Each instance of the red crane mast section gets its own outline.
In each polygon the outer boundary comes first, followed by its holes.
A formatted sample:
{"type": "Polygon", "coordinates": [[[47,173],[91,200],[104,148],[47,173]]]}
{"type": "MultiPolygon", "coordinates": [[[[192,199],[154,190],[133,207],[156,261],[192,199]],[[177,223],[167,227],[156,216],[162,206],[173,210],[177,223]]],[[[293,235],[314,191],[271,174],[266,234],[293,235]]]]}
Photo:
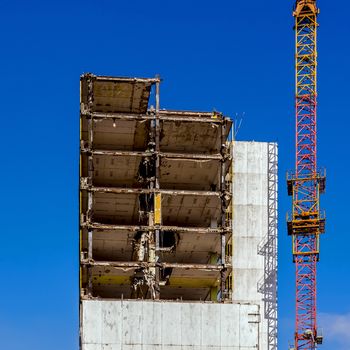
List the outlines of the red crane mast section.
{"type": "Polygon", "coordinates": [[[316,349],[318,344],[322,344],[323,338],[317,329],[316,304],[316,283],[317,263],[319,259],[319,235],[325,232],[325,217],[320,208],[320,195],[325,189],[325,171],[318,170],[317,165],[317,30],[318,26],[317,19],[319,12],[315,0],[297,0],[294,6],[296,51],[295,56],[296,88],[295,102],[296,116],[296,161],[295,172],[287,175],[288,194],[293,197],[293,207],[292,214],[287,217],[288,234],[292,236],[293,248],[293,259],[296,269],[296,308],[294,349],[316,349]]]}

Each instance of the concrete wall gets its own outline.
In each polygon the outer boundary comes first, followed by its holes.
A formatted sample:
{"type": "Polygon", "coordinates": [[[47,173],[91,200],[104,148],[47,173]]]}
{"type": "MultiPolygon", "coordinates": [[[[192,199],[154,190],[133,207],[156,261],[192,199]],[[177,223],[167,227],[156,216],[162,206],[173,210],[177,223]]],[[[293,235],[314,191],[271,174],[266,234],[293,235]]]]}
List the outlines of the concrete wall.
{"type": "Polygon", "coordinates": [[[267,192],[268,188],[267,179],[267,143],[243,142],[234,142],[233,183],[233,273],[234,279],[233,296],[233,300],[237,302],[256,302],[260,303],[261,297],[257,290],[257,281],[263,276],[264,270],[264,258],[257,253],[258,245],[267,233],[268,225],[267,192]]]}
{"type": "Polygon", "coordinates": [[[259,338],[259,309],[258,305],[222,304],[214,304],[175,302],[127,301],[94,301],[88,300],[82,302],[82,321],[83,325],[82,338],[82,350],[154,350],[159,349],[168,350],[218,350],[222,349],[239,350],[257,349],[259,338]]]}
{"type": "Polygon", "coordinates": [[[268,344],[268,332],[271,332],[271,325],[265,314],[266,306],[263,301],[264,295],[258,288],[259,284],[264,284],[264,274],[266,274],[266,257],[257,252],[266,239],[269,229],[269,184],[271,188],[271,179],[277,182],[277,173],[274,179],[270,176],[271,149],[275,151],[278,145],[258,142],[235,142],[233,149],[233,242],[233,256],[232,260],[233,274],[233,302],[248,302],[260,305],[262,319],[260,341],[261,349],[274,349],[273,345],[268,344]]]}

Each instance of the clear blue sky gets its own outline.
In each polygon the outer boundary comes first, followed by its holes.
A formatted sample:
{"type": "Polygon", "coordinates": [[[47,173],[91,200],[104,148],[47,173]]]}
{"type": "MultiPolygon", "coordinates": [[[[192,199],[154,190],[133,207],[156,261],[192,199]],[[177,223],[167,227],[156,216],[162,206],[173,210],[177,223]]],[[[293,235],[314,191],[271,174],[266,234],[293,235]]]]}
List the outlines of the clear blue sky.
{"type": "MultiPolygon", "coordinates": [[[[278,141],[280,149],[279,311],[280,319],[280,349],[285,349],[293,334],[294,304],[294,267],[291,261],[291,243],[286,233],[285,214],[292,206],[286,194],[285,171],[294,167],[294,63],[292,1],[186,1],[118,1],[112,0],[40,1],[0,0],[1,53],[0,58],[1,134],[0,143],[2,152],[0,177],[2,186],[0,205],[1,221],[0,264],[2,272],[0,286],[0,348],[6,350],[78,350],[78,210],[79,76],[84,72],[111,75],[151,77],[159,73],[163,79],[160,106],[168,108],[219,110],[230,116],[245,113],[238,140],[278,141]]],[[[349,178],[349,61],[349,2],[338,0],[336,10],[331,1],[321,1],[319,44],[319,163],[328,169],[327,192],[322,201],[328,217],[326,235],[322,237],[322,248],[318,279],[318,299],[325,335],[325,344],[322,349],[350,350],[350,305],[349,256],[350,234],[347,222],[350,193],[349,178]]]]}

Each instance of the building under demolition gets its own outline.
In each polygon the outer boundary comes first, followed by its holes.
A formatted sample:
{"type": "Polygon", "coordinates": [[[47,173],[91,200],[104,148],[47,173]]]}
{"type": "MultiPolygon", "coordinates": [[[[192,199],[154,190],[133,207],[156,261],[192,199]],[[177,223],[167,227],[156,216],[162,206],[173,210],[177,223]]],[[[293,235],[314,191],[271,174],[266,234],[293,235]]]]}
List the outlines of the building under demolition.
{"type": "Polygon", "coordinates": [[[80,199],[80,338],[82,350],[157,349],[198,349],[277,349],[277,300],[276,296],[277,260],[277,145],[273,143],[237,142],[231,136],[232,120],[217,112],[169,111],[160,108],[160,79],[121,78],[87,75],[81,76],[80,199]]]}

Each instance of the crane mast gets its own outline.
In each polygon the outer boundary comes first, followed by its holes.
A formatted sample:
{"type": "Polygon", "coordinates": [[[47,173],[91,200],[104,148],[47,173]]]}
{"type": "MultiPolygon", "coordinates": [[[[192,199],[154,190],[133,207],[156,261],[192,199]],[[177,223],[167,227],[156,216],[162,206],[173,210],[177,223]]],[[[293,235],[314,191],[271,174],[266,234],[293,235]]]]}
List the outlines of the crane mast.
{"type": "Polygon", "coordinates": [[[296,157],[295,172],[287,174],[287,180],[288,194],[292,196],[293,203],[292,214],[287,217],[288,234],[292,236],[293,258],[296,270],[296,310],[294,344],[294,349],[316,349],[318,344],[322,343],[323,337],[317,330],[316,303],[316,281],[317,263],[319,259],[319,235],[325,231],[325,217],[320,209],[320,195],[325,189],[325,172],[318,170],[317,165],[317,30],[318,26],[317,19],[319,12],[315,0],[296,0],[293,15],[295,19],[295,51],[296,92],[295,99],[296,121],[296,157]]]}

